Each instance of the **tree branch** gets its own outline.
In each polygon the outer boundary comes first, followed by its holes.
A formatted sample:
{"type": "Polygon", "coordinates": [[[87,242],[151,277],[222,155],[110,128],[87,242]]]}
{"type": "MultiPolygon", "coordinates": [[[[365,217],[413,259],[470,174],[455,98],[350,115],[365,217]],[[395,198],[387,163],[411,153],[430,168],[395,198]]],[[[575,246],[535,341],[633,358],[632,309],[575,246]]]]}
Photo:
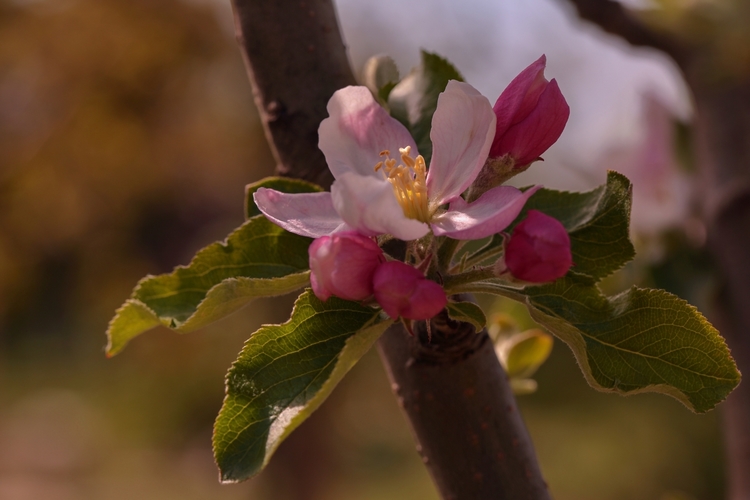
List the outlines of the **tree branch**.
{"type": "Polygon", "coordinates": [[[689,56],[688,48],[669,35],[655,31],[648,27],[627,8],[615,0],[564,0],[575,8],[580,18],[592,22],[608,33],[619,36],[634,46],[649,47],[659,50],[670,56],[682,67],[687,63],[689,56]]]}
{"type": "MultiPolygon", "coordinates": [[[[699,186],[708,236],[708,247],[717,266],[717,274],[724,289],[712,312],[740,370],[746,375],[750,372],[750,248],[750,122],[750,81],[707,84],[700,71],[688,75],[687,81],[694,93],[696,110],[695,125],[695,149],[700,169],[699,186]]],[[[744,380],[722,407],[728,469],[728,499],[735,500],[750,498],[750,477],[747,473],[750,468],[750,384],[744,380]]]]}
{"type": "Polygon", "coordinates": [[[277,170],[280,175],[296,177],[329,186],[332,180],[323,155],[318,146],[318,126],[327,115],[326,104],[336,90],[356,83],[349,65],[344,44],[339,31],[335,10],[330,0],[281,0],[265,1],[233,0],[236,34],[248,71],[257,107],[260,113],[266,135],[277,162],[277,170]]]}
{"type": "MultiPolygon", "coordinates": [[[[400,327],[391,329],[379,343],[381,355],[388,368],[392,383],[420,443],[421,452],[440,491],[444,498],[547,499],[548,494],[535,457],[533,447],[517,408],[505,374],[496,357],[486,333],[475,335],[470,325],[443,320],[435,325],[433,343],[426,342],[424,331],[416,342],[400,327]]],[[[326,103],[335,90],[354,83],[331,0],[233,0],[238,37],[266,133],[279,163],[278,169],[281,174],[315,181],[329,186],[331,178],[322,155],[317,147],[317,128],[326,115],[326,103]]]]}
{"type": "Polygon", "coordinates": [[[476,334],[472,325],[450,321],[444,313],[433,319],[430,336],[422,322],[412,338],[400,327],[392,327],[383,335],[378,346],[400,405],[409,418],[420,453],[443,499],[548,499],[549,495],[538,465],[534,449],[517,406],[505,373],[494,351],[493,343],[485,331],[476,334]]]}

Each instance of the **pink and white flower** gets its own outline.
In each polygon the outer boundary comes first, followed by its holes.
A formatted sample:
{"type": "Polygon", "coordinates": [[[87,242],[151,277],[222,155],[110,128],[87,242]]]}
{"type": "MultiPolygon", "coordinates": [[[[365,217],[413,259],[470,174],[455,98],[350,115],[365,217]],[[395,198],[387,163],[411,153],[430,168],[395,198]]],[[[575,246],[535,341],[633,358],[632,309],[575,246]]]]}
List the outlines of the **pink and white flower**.
{"type": "Polygon", "coordinates": [[[473,182],[482,168],[492,145],[496,127],[496,116],[488,100],[467,83],[451,81],[439,97],[430,135],[433,145],[433,155],[428,169],[407,129],[380,106],[366,87],[351,86],[337,91],[328,103],[329,116],[319,127],[319,146],[335,179],[330,192],[288,194],[265,188],[260,189],[253,195],[257,206],[272,221],[290,232],[315,238],[347,230],[370,236],[389,234],[405,241],[417,239],[431,232],[437,236],[444,235],[457,239],[479,239],[496,233],[507,227],[519,213],[526,201],[538,188],[529,189],[524,192],[509,186],[496,186],[469,204],[459,197],[473,182]]]}

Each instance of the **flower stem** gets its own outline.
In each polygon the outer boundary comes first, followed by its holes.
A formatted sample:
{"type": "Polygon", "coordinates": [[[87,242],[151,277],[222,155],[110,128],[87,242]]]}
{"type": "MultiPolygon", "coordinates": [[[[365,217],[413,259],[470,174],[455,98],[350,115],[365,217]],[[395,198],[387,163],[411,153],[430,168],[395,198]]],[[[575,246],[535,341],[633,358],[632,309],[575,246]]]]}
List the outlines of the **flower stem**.
{"type": "Polygon", "coordinates": [[[440,271],[445,272],[449,269],[454,255],[456,251],[461,243],[461,241],[447,237],[445,238],[438,250],[438,263],[440,271]]]}
{"type": "Polygon", "coordinates": [[[484,267],[475,269],[458,274],[444,277],[443,285],[447,294],[451,294],[452,289],[467,284],[488,279],[495,277],[493,266],[484,267]]]}
{"type": "Polygon", "coordinates": [[[464,268],[469,268],[477,265],[492,258],[503,254],[504,250],[503,246],[501,245],[485,251],[481,251],[468,258],[464,263],[464,268]]]}

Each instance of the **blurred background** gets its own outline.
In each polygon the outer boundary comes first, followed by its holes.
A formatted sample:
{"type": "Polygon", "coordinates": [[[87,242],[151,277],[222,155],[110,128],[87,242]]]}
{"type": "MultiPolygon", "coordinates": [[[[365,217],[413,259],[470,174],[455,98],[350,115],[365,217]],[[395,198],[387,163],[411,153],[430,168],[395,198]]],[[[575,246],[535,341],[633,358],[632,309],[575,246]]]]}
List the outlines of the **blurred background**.
{"type": "MultiPolygon", "coordinates": [[[[242,223],[243,185],[273,173],[274,162],[267,148],[233,31],[229,0],[0,0],[0,500],[46,499],[437,499],[375,351],[365,356],[319,411],[283,444],[265,472],[244,484],[220,486],[210,450],[211,427],[223,397],[223,376],[245,340],[261,323],[285,321],[294,297],[262,301],[206,329],[183,337],[159,329],[134,341],[125,352],[107,361],[103,353],[107,323],[141,276],[167,272],[242,223]]],[[[559,142],[516,184],[540,183],[555,189],[586,190],[604,182],[606,169],[620,170],[634,181],[633,237],[640,252],[638,259],[604,284],[611,294],[634,283],[667,288],[703,309],[713,289],[710,265],[702,250],[706,231],[695,216],[689,143],[690,96],[671,61],[655,51],[639,50],[580,23],[562,3],[552,0],[501,1],[475,0],[423,2],[338,0],[339,16],[355,72],[371,54],[389,53],[405,75],[418,61],[420,47],[444,55],[492,102],[518,71],[546,52],[549,78],[556,78],[571,107],[571,121],[559,142]]],[[[718,413],[695,416],[674,399],[650,394],[626,398],[598,393],[587,387],[567,347],[557,342],[550,360],[537,372],[538,392],[518,398],[552,492],[556,499],[714,499],[723,497],[724,473],[718,413]]],[[[520,323],[533,326],[518,307],[486,301],[483,305],[515,314],[520,323]]]]}

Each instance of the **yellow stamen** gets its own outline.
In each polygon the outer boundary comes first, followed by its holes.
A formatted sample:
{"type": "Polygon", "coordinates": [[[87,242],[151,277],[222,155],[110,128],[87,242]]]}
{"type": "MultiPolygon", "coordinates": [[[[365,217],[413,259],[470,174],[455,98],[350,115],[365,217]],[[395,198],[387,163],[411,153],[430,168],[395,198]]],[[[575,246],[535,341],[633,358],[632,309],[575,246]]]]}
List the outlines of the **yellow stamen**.
{"type": "Polygon", "coordinates": [[[397,165],[397,160],[390,158],[390,151],[384,150],[379,154],[386,159],[377,163],[374,168],[376,172],[382,168],[388,180],[393,186],[394,193],[406,217],[418,220],[422,222],[429,222],[430,218],[427,195],[426,180],[426,165],[423,157],[419,154],[415,159],[410,156],[411,147],[399,148],[402,164],[397,165]]]}

